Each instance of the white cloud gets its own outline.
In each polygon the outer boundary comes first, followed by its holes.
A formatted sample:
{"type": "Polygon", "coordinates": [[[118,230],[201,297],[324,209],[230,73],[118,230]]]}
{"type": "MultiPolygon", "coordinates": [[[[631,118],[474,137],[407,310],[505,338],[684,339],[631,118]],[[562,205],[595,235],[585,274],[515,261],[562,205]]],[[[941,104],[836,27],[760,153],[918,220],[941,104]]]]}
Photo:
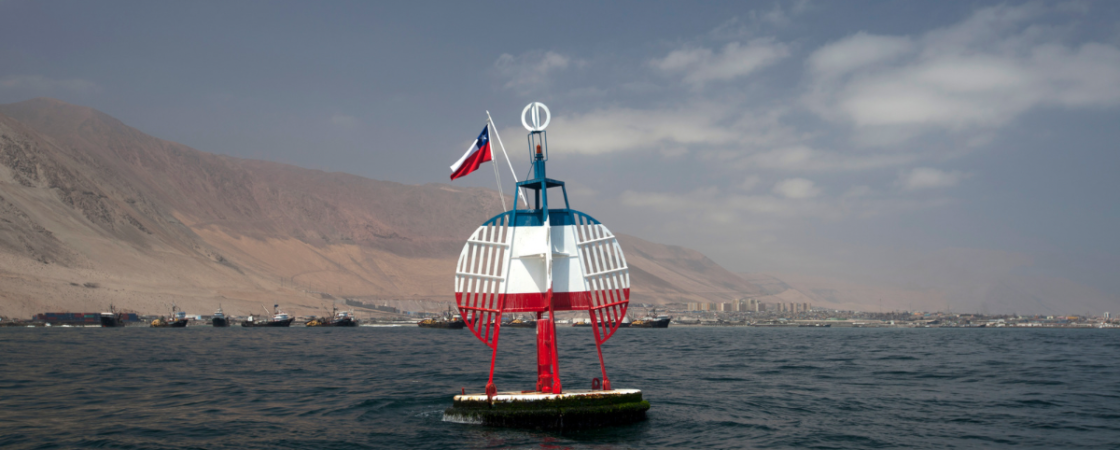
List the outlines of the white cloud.
{"type": "Polygon", "coordinates": [[[715,52],[710,49],[701,47],[685,48],[672,51],[663,58],[650,61],[650,65],[664,72],[682,75],[682,81],[693,87],[703,87],[705,83],[716,81],[727,81],[744,76],[771,65],[788,56],[790,52],[787,45],[770,38],[750,40],[745,45],[739,42],[732,42],[725,45],[721,51],[715,52]]]}
{"type": "Polygon", "coordinates": [[[947,172],[932,168],[923,167],[914,169],[900,174],[898,182],[904,189],[909,190],[950,187],[957,185],[964,176],[960,171],[947,172]]]}
{"type": "Polygon", "coordinates": [[[742,216],[747,215],[760,217],[783,218],[830,215],[834,212],[832,207],[809,201],[785,199],[769,195],[724,194],[716,187],[706,187],[682,194],[625,190],[618,199],[624,206],[641,209],[648,209],[659,212],[688,216],[687,223],[715,221],[724,224],[733,224],[737,227],[742,227],[742,216]]]}
{"type": "Polygon", "coordinates": [[[706,104],[647,110],[626,108],[611,108],[596,110],[581,114],[558,115],[549,127],[550,139],[555,142],[565,142],[566,149],[583,154],[598,154],[632,150],[670,150],[670,154],[680,155],[680,146],[730,144],[738,141],[743,134],[721,122],[727,118],[723,115],[728,109],[726,105],[706,104]]]}
{"type": "Polygon", "coordinates": [[[525,53],[515,57],[509,54],[501,54],[494,64],[494,69],[498,76],[505,80],[503,87],[524,95],[545,89],[551,84],[551,77],[556,72],[581,63],[573,60],[569,57],[552,51],[542,51],[538,50],[525,53]]]}
{"type": "Polygon", "coordinates": [[[789,199],[806,199],[815,197],[820,194],[820,189],[815,186],[813,181],[802,178],[794,178],[781,181],[775,184],[772,191],[777,194],[789,199]]]}
{"type": "Polygon", "coordinates": [[[843,75],[858,68],[894,58],[907,52],[913,48],[913,42],[908,37],[899,37],[871,35],[861,31],[852,36],[827,45],[817,50],[807,59],[806,63],[813,76],[825,78],[831,78],[843,75]]]}
{"type": "Polygon", "coordinates": [[[886,168],[909,163],[917,159],[918,155],[911,153],[844,153],[814,149],[805,145],[794,145],[750,154],[739,161],[736,167],[747,168],[757,168],[786,171],[810,171],[814,172],[831,171],[856,171],[886,168]]]}
{"type": "Polygon", "coordinates": [[[754,189],[761,181],[760,177],[756,175],[750,175],[745,177],[738,185],[739,188],[745,191],[750,191],[754,189]]]}
{"type": "Polygon", "coordinates": [[[12,75],[0,79],[0,87],[8,89],[23,89],[37,91],[47,91],[64,90],[82,94],[93,93],[98,93],[103,90],[101,86],[91,81],[76,78],[68,79],[53,79],[38,75],[12,75]]]}
{"type": "Polygon", "coordinates": [[[876,134],[856,141],[884,145],[896,143],[933,130],[946,130],[954,133],[981,132],[1004,125],[1030,109],[1048,106],[1077,107],[1103,107],[1120,105],[1120,48],[1094,42],[1068,46],[1029,20],[1046,12],[1038,5],[1021,6],[1000,6],[983,9],[956,25],[932,31],[916,39],[903,36],[878,36],[861,32],[818,49],[807,60],[811,88],[804,98],[807,105],[824,118],[853,125],[858,132],[876,134]]]}

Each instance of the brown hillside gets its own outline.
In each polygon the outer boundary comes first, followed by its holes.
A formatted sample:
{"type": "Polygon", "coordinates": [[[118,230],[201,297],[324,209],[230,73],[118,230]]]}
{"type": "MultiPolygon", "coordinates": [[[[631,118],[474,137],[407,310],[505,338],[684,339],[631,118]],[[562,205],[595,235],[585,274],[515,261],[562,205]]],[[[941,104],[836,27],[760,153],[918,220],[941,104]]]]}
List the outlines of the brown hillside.
{"type": "MultiPolygon", "coordinates": [[[[437,308],[450,299],[454,262],[465,237],[480,223],[500,210],[495,191],[435,184],[415,186],[211,154],[146,135],[99,111],[46,98],[0,106],[0,287],[0,315],[25,315],[46,310],[97,311],[111,303],[148,313],[163,312],[173,301],[192,313],[210,313],[220,301],[234,315],[259,311],[261,304],[281,303],[298,314],[320,309],[325,299],[318,292],[392,302],[409,309],[437,308]]],[[[634,300],[649,303],[725,299],[760,291],[695,251],[622,236],[621,240],[633,269],[634,300]]]]}

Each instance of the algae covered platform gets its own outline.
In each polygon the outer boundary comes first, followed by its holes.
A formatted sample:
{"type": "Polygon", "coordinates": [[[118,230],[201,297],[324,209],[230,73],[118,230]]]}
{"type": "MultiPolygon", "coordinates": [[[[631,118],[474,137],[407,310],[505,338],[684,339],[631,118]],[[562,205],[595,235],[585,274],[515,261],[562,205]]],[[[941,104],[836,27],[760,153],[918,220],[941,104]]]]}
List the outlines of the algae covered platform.
{"type": "Polygon", "coordinates": [[[443,421],[502,427],[553,429],[568,429],[591,428],[627,424],[644,420],[651,404],[643,399],[641,389],[616,389],[611,390],[573,390],[557,394],[537,392],[501,392],[489,397],[485,394],[467,394],[455,396],[453,406],[445,411],[443,421]]]}

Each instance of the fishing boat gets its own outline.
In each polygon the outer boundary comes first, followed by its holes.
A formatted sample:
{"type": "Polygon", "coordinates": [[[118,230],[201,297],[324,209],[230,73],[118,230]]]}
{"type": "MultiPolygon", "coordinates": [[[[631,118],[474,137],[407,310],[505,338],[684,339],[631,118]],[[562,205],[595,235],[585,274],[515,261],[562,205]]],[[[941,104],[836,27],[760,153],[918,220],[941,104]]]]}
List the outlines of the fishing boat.
{"type": "Polygon", "coordinates": [[[315,318],[305,323],[305,326],[312,327],[355,327],[359,325],[358,321],[353,315],[352,311],[338,311],[337,308],[333,308],[331,317],[315,318]]]}
{"type": "Polygon", "coordinates": [[[212,317],[211,324],[214,327],[230,327],[229,319],[225,316],[220,304],[219,307],[212,317]]]}
{"type": "Polygon", "coordinates": [[[638,328],[668,328],[672,317],[665,315],[653,316],[651,312],[651,315],[641,319],[631,322],[629,327],[638,328]]]}
{"type": "Polygon", "coordinates": [[[126,319],[127,315],[123,312],[119,312],[115,309],[114,305],[110,304],[110,311],[101,313],[100,318],[100,323],[101,327],[124,327],[126,323],[126,319]]]}
{"type": "Polygon", "coordinates": [[[430,318],[420,321],[417,325],[424,328],[462,329],[465,327],[465,323],[461,316],[456,314],[452,314],[450,310],[440,317],[430,318]]]}
{"type": "Polygon", "coordinates": [[[277,303],[274,307],[274,312],[270,312],[265,307],[266,315],[257,317],[250,315],[247,319],[241,323],[241,327],[289,327],[294,320],[289,314],[282,312],[277,303]],[[263,320],[269,315],[273,315],[270,320],[263,320]]]}
{"type": "Polygon", "coordinates": [[[537,324],[536,320],[528,319],[524,319],[519,317],[507,323],[503,324],[503,326],[511,327],[516,328],[536,328],[537,324]]]}
{"type": "MultiPolygon", "coordinates": [[[[606,324],[614,328],[625,328],[631,326],[631,321],[625,316],[621,322],[607,321],[606,324]]],[[[577,320],[573,321],[571,326],[576,327],[591,327],[593,324],[589,319],[581,321],[577,320]]]]}
{"type": "Polygon", "coordinates": [[[161,317],[151,322],[151,327],[159,327],[182,328],[186,327],[189,322],[184,311],[179,310],[175,304],[172,304],[171,313],[169,317],[161,317]]]}

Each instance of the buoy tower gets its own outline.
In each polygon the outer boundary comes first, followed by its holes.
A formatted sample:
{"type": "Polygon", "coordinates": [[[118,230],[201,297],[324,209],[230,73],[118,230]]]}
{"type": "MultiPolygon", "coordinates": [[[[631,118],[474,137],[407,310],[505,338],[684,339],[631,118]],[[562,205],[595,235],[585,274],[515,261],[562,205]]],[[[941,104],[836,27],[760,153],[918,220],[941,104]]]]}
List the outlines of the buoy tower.
{"type": "Polygon", "coordinates": [[[624,424],[644,419],[649,406],[638,389],[613,389],[603,360],[602,345],[615,334],[628,309],[630,290],[629,270],[619,243],[607,227],[589,215],[570,208],[564,182],[547,177],[546,164],[549,158],[546,128],[551,114],[545,105],[535,101],[522,110],[522,123],[526,130],[533,178],[517,183],[513,208],[486,221],[468,238],[456,265],[455,286],[456,303],[467,328],[492,351],[489,380],[484,393],[455,395],[453,406],[445,411],[444,420],[485,425],[553,429],[582,428],[624,424]],[[498,392],[493,376],[503,313],[531,313],[537,317],[537,381],[534,389],[498,392]],[[556,313],[560,311],[588,311],[603,378],[591,379],[591,389],[563,389],[557,355],[556,313]],[[564,206],[549,203],[549,190],[559,188],[564,206]],[[518,209],[519,201],[529,204],[530,208],[518,209]]]}

